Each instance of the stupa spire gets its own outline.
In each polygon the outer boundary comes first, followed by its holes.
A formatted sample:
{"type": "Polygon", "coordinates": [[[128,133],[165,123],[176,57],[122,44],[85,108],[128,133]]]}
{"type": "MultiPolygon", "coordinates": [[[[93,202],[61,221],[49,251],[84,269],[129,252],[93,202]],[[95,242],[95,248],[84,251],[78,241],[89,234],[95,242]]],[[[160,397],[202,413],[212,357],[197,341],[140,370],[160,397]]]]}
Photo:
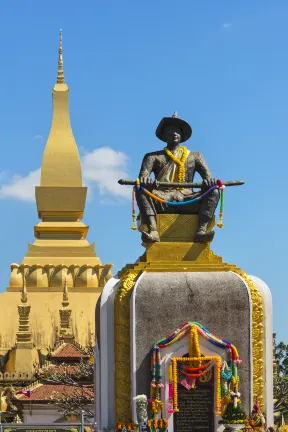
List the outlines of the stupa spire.
{"type": "Polygon", "coordinates": [[[58,65],[57,82],[58,84],[62,84],[65,82],[64,78],[63,59],[63,54],[62,35],[62,29],[60,29],[59,47],[58,54],[58,65]]]}
{"type": "Polygon", "coordinates": [[[82,187],[82,176],[80,158],[77,146],[73,134],[70,122],[69,107],[69,89],[64,79],[63,58],[62,30],[60,30],[60,37],[58,53],[58,58],[57,81],[52,91],[53,105],[53,115],[51,129],[46,145],[43,158],[41,173],[41,182],[40,187],[82,187]]]}
{"type": "MultiPolygon", "coordinates": [[[[63,64],[63,50],[62,31],[60,31],[60,38],[59,47],[57,40],[58,58],[57,81],[52,90],[53,112],[51,129],[44,152],[42,164],[40,186],[36,186],[36,199],[38,215],[41,220],[34,228],[36,240],[33,244],[29,244],[27,253],[23,260],[23,265],[30,269],[27,278],[27,285],[28,293],[31,286],[35,286],[34,278],[37,278],[37,287],[50,291],[50,287],[61,292],[60,302],[62,299],[63,287],[68,268],[72,276],[71,283],[78,285],[77,277],[84,274],[84,289],[93,286],[96,290],[107,277],[111,278],[111,266],[103,267],[99,258],[96,254],[94,244],[90,244],[86,238],[89,229],[82,220],[86,201],[87,187],[82,186],[82,178],[80,158],[70,123],[69,108],[69,89],[64,79],[63,64]],[[92,270],[95,266],[99,266],[99,274],[98,269],[92,270]],[[34,277],[34,269],[38,275],[34,277]],[[59,276],[62,281],[59,285],[59,276]]],[[[63,316],[68,313],[64,307],[63,316]]],[[[56,51],[55,53],[55,70],[56,68],[56,51]]],[[[13,267],[14,274],[17,269],[13,267]]]]}

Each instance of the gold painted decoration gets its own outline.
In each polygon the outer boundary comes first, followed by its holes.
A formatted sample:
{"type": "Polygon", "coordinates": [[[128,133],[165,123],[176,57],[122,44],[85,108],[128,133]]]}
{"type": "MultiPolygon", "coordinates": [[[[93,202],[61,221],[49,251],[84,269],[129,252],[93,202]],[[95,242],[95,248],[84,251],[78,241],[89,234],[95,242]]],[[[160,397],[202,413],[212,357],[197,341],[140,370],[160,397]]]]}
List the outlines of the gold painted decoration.
{"type": "Polygon", "coordinates": [[[232,270],[244,280],[248,287],[250,292],[252,307],[252,346],[253,368],[253,399],[259,398],[258,399],[261,409],[264,409],[263,391],[264,389],[264,372],[263,349],[263,339],[264,335],[263,324],[264,316],[262,298],[259,290],[256,285],[243,270],[236,268],[232,270]]]}
{"type": "Polygon", "coordinates": [[[206,383],[210,382],[213,376],[213,372],[211,368],[207,373],[199,378],[199,381],[202,383],[206,383]]]}
{"type": "Polygon", "coordinates": [[[130,359],[130,297],[139,273],[138,271],[127,271],[121,279],[120,285],[115,295],[114,310],[114,339],[115,361],[115,424],[123,422],[125,423],[130,422],[132,417],[131,404],[131,385],[130,372],[131,368],[130,359]]]}

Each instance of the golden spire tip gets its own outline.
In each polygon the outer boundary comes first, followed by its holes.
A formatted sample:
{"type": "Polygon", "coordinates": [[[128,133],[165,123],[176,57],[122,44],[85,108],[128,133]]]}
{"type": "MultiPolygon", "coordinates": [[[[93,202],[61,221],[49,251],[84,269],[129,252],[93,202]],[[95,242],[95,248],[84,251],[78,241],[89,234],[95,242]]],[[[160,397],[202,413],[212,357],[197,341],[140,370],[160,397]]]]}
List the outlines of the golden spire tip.
{"type": "Polygon", "coordinates": [[[63,59],[63,53],[62,34],[62,29],[60,29],[59,45],[58,54],[58,65],[57,82],[58,84],[62,84],[65,82],[64,78],[63,59]]]}

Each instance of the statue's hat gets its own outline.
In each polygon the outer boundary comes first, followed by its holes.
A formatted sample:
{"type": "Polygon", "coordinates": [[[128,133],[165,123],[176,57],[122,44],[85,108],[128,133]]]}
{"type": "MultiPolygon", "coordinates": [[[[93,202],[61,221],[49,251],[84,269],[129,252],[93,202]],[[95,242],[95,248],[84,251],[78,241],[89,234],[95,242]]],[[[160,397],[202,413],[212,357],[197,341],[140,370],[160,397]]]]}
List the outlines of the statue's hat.
{"type": "Polygon", "coordinates": [[[176,126],[182,130],[182,135],[181,142],[187,141],[191,136],[192,134],[192,129],[190,125],[185,121],[179,118],[178,117],[176,112],[175,111],[172,117],[164,117],[160,122],[156,130],[156,136],[161,140],[165,142],[166,142],[165,134],[164,129],[167,126],[176,126]]]}

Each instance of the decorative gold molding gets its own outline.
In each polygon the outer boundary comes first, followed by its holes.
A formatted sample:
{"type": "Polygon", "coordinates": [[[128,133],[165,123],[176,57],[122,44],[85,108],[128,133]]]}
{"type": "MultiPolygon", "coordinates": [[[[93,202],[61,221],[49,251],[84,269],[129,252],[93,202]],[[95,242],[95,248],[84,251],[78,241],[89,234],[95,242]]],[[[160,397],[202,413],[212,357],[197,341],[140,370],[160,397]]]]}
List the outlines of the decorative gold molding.
{"type": "Polygon", "coordinates": [[[177,271],[194,272],[233,272],[241,277],[247,285],[250,292],[252,307],[252,354],[253,386],[253,399],[258,398],[262,411],[264,407],[263,393],[264,385],[263,338],[263,323],[264,315],[261,295],[256,285],[244,271],[231,264],[222,263],[222,258],[215,255],[209,248],[205,248],[196,261],[176,262],[161,261],[157,263],[140,261],[135,265],[127,265],[120,273],[121,282],[115,297],[114,310],[115,322],[114,320],[115,332],[114,340],[115,360],[115,425],[119,422],[127,422],[131,421],[132,410],[131,393],[130,350],[130,298],[138,276],[144,271],[157,272],[173,272],[177,271]]]}
{"type": "Polygon", "coordinates": [[[253,399],[255,401],[257,397],[260,404],[262,411],[264,408],[263,392],[264,388],[264,378],[263,376],[264,372],[263,349],[263,326],[264,314],[263,309],[262,298],[260,292],[256,285],[243,270],[237,268],[232,271],[239,275],[246,283],[249,289],[251,298],[252,308],[252,351],[253,373],[253,399]]]}
{"type": "Polygon", "coordinates": [[[114,309],[114,333],[115,367],[115,424],[122,422],[126,422],[130,421],[132,417],[131,404],[131,388],[130,371],[131,367],[130,362],[130,297],[140,271],[128,271],[123,276],[119,287],[115,296],[114,309]]]}
{"type": "Polygon", "coordinates": [[[67,277],[69,277],[67,281],[69,288],[103,288],[105,284],[112,276],[111,270],[113,266],[112,264],[107,264],[103,265],[99,264],[91,264],[87,263],[79,265],[75,264],[68,265],[64,263],[54,264],[40,264],[36,263],[32,265],[24,264],[20,264],[13,263],[11,265],[10,286],[8,290],[13,291],[19,291],[22,286],[23,278],[23,273],[25,273],[26,286],[30,292],[30,288],[37,288],[41,289],[58,287],[58,291],[62,291],[62,288],[67,277]],[[61,271],[62,286],[59,287],[59,283],[58,276],[61,271]],[[38,268],[43,271],[37,272],[38,268]]]}
{"type": "Polygon", "coordinates": [[[24,343],[32,344],[31,343],[31,333],[29,323],[29,318],[31,307],[29,304],[27,304],[28,299],[26,289],[26,284],[25,275],[23,272],[23,286],[21,292],[21,303],[18,307],[18,314],[19,322],[18,331],[16,334],[16,338],[18,346],[24,343]]]}

